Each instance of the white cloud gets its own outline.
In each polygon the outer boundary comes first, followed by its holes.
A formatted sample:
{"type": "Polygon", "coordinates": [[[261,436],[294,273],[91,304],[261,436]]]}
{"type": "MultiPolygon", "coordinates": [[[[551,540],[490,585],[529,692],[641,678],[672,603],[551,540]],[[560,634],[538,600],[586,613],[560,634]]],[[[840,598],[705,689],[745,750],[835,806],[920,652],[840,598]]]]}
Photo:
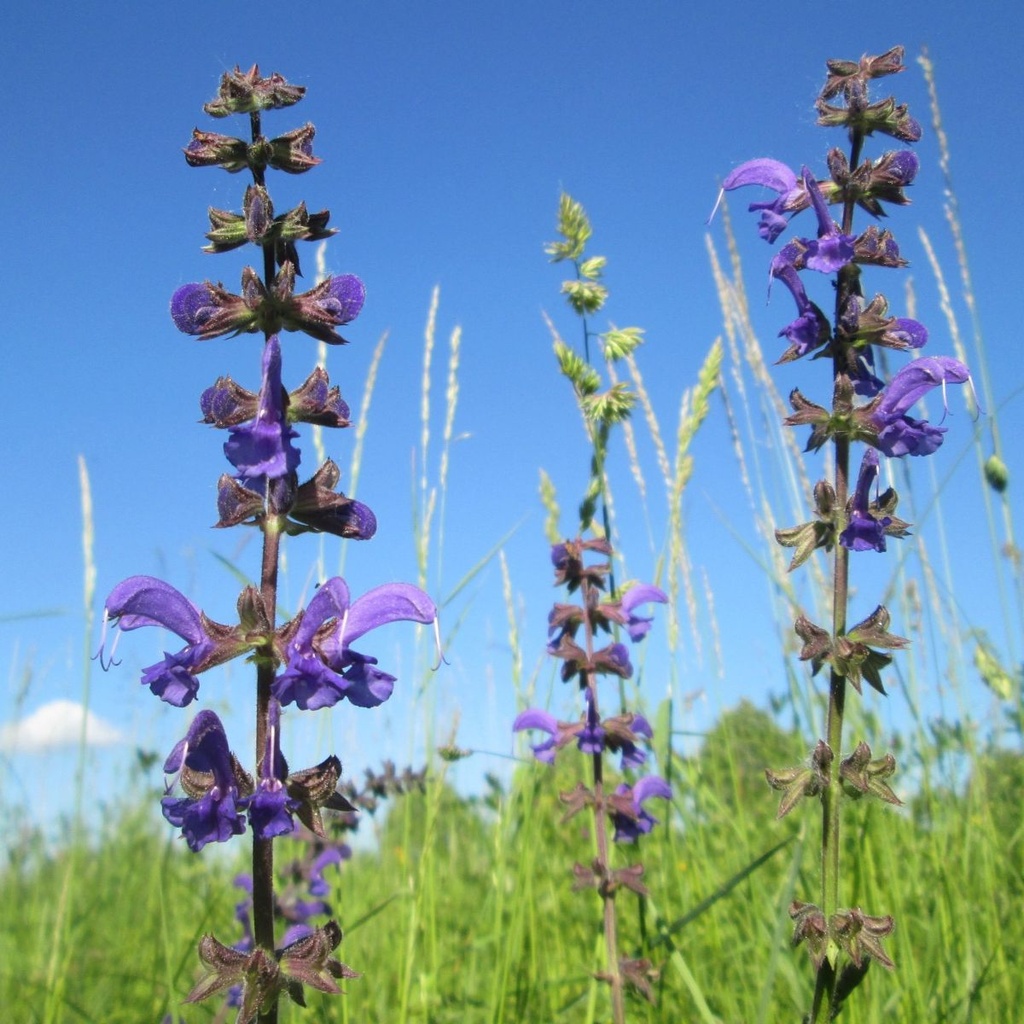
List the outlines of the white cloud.
{"type": "Polygon", "coordinates": [[[82,736],[83,714],[85,715],[85,743],[90,746],[109,746],[123,741],[123,737],[115,727],[90,711],[86,711],[80,703],[67,700],[55,700],[44,705],[25,718],[17,722],[0,724],[0,751],[7,753],[43,752],[60,748],[77,746],[82,736]]]}

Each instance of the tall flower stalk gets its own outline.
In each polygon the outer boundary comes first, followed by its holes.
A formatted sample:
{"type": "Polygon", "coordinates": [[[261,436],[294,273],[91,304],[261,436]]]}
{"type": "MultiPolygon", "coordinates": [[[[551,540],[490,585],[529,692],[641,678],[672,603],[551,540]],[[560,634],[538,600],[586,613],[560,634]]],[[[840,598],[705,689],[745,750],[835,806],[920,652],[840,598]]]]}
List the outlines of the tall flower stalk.
{"type": "MultiPolygon", "coordinates": [[[[622,682],[634,675],[628,647],[617,638],[623,629],[632,643],[642,641],[652,622],[637,612],[648,604],[666,602],[666,595],[655,585],[636,583],[618,588],[614,584],[612,547],[604,501],[605,461],[612,429],[629,415],[634,397],[621,382],[602,392],[600,375],[589,363],[590,330],[585,318],[603,305],[607,292],[599,280],[606,261],[603,257],[582,258],[591,227],[582,206],[563,194],[559,214],[561,239],[546,248],[554,261],[571,260],[577,278],[562,285],[572,307],[584,322],[584,357],[557,338],[554,347],[561,372],[571,383],[591,444],[590,479],[579,509],[579,532],[572,538],[552,544],[551,555],[556,583],[579,603],[556,602],[549,616],[548,653],[560,661],[562,682],[575,682],[582,700],[579,718],[563,722],[544,709],[531,708],[516,716],[512,730],[546,734],[532,749],[537,760],[552,765],[559,751],[572,744],[584,756],[589,767],[589,782],[580,781],[573,790],[560,794],[566,820],[586,811],[593,821],[594,854],[589,864],[577,862],[573,868],[575,890],[595,890],[601,899],[606,967],[595,976],[609,985],[613,1019],[619,1024],[626,1019],[626,990],[629,985],[653,999],[651,979],[656,973],[647,958],[622,956],[615,897],[624,888],[644,897],[643,864],[614,867],[612,844],[633,844],[657,824],[647,801],[672,797],[668,784],[657,775],[638,776],[648,760],[644,745],[652,739],[652,729],[645,717],[621,707],[619,713],[602,718],[599,680],[609,677],[622,682]],[[619,755],[619,782],[612,779],[606,756],[619,755]],[[603,524],[596,522],[600,502],[603,524]]],[[[633,327],[597,336],[606,359],[613,361],[633,352],[643,332],[633,327]]]]}
{"type": "Polygon", "coordinates": [[[945,428],[909,415],[919,399],[934,389],[969,381],[968,367],[948,356],[916,357],[886,382],[877,375],[876,349],[916,353],[928,341],[927,329],[915,320],[889,315],[889,302],[879,293],[868,302],[862,288],[862,268],[898,269],[906,265],[892,232],[872,224],[855,230],[857,210],[880,219],[890,205],[902,205],[918,171],[918,157],[907,147],[865,157],[866,143],[878,134],[911,144],[922,136],[918,122],[892,97],[871,102],[872,81],[904,70],[901,46],[879,56],[827,61],[828,76],[816,104],[819,126],[846,129],[848,149],[831,148],[826,155],[827,177],[819,181],[806,166],[798,173],[777,160],[762,158],[741,165],[725,178],[723,192],[753,184],[769,189],[776,197],[749,205],[759,215],[759,235],[771,245],[785,232],[792,217],[806,210],[816,219],[816,235],[791,239],[770,261],[771,279],[790,291],[798,316],[779,332],[787,343],[780,364],[807,356],[827,360],[831,373],[831,406],[817,405],[794,389],[787,426],[810,426],[808,452],[832,446],[834,473],[814,487],[814,519],[775,533],[779,544],[794,549],[793,570],[819,549],[831,554],[831,621],[823,627],[800,613],[794,626],[814,673],[828,665],[828,694],[825,733],[805,766],[766,773],[772,786],[783,793],[778,816],[786,815],[805,797],[817,797],[822,805],[820,902],[795,901],[789,911],[795,923],[794,943],[805,942],[817,974],[809,1022],[829,1022],[865,975],[872,959],[891,969],[894,965],[881,943],[894,927],[893,917],[843,907],[840,866],[841,807],[845,795],[871,795],[894,805],[900,802],[888,783],[897,765],[891,754],[876,758],[863,740],[845,757],[841,756],[848,684],[861,694],[863,681],[884,695],[881,672],[908,641],[889,632],[889,612],[881,605],[851,626],[850,552],[885,552],[888,538],[906,537],[910,526],[895,515],[898,499],[894,489],[879,490],[880,457],[929,456],[941,445],[945,428]],[[807,270],[831,276],[835,303],[830,317],[811,299],[804,277],[807,270]]]}
{"type": "MultiPolygon", "coordinates": [[[[276,73],[264,78],[255,66],[223,74],[217,96],[203,108],[212,117],[248,116],[248,140],[196,129],[184,155],[189,165],[250,173],[239,212],[210,208],[207,253],[222,253],[253,244],[260,252],[259,268],[244,267],[239,294],[209,280],[182,285],[171,298],[171,317],[180,330],[203,341],[224,336],[262,335],[259,390],[250,392],[228,376],[221,377],[199,398],[203,422],[229,432],[223,450],[233,469],[218,480],[218,528],[253,526],[263,535],[259,584],[245,587],[237,602],[237,622],[225,625],[210,618],[170,584],[147,576],[134,576],[115,587],[105,602],[105,620],[123,631],[158,625],[181,638],[185,647],[144,670],[141,682],[170,706],[185,707],[198,697],[200,673],[242,655],[256,667],[253,690],[256,738],[251,770],[234,754],[221,719],[211,710],[200,710],[163,765],[172,780],[161,811],[193,850],[252,831],[251,920],[246,905],[246,938],[232,948],[206,934],[198,946],[205,974],[188,996],[189,1003],[226,991],[241,1023],[276,1024],[281,993],[304,1006],[304,986],[337,994],[339,980],[359,975],[331,955],[342,939],[334,920],[319,928],[297,920],[276,945],[274,840],[304,827],[325,840],[322,810],[353,810],[338,788],[342,764],[334,754],[313,766],[291,771],[281,748],[281,720],[288,705],[312,711],[345,701],[366,709],[388,700],[396,679],[378,667],[376,658],[354,649],[365,633],[390,622],[436,623],[436,606],[422,590],[408,583],[383,584],[354,600],[340,576],[322,582],[306,608],[289,621],[278,623],[277,595],[282,537],[325,532],[346,539],[369,540],[377,527],[372,510],[336,490],[341,473],[330,458],[300,484],[297,423],[347,428],[350,410],[322,367],[317,367],[296,390],[287,391],[282,382],[282,333],[300,332],[335,346],[346,342],[337,330],[356,319],[366,298],[362,280],[351,274],[330,277],[306,292],[295,292],[300,269],[297,243],[330,237],[328,210],[310,214],[304,203],[277,215],[267,186],[267,170],[303,174],[321,161],[313,155],[314,128],[310,123],[272,139],[263,135],[263,114],[299,103],[305,91],[276,73]],[[184,795],[170,795],[175,779],[184,795]]],[[[311,882],[318,895],[324,891],[320,865],[311,882]]]]}

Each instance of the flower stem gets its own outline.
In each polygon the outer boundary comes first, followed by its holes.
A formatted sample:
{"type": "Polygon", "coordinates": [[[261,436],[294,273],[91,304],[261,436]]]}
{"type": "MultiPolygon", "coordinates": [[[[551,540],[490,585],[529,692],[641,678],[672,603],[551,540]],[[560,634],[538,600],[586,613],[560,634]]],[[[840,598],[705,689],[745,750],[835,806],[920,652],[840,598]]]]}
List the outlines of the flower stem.
{"type": "MultiPolygon", "coordinates": [[[[255,945],[264,949],[273,960],[275,951],[274,914],[274,872],[273,839],[258,839],[254,829],[252,855],[253,901],[253,936],[255,945]]],[[[261,574],[261,596],[267,620],[272,628],[276,622],[276,603],[280,550],[280,531],[277,517],[267,514],[262,521],[263,543],[261,574]]],[[[256,732],[256,764],[258,768],[265,753],[270,710],[271,690],[277,667],[271,662],[261,661],[257,669],[256,732]]],[[[274,246],[263,245],[264,283],[269,289],[276,272],[274,246]]],[[[276,998],[270,1007],[259,1015],[259,1024],[278,1024],[278,1004],[276,998]]],[[[258,110],[250,114],[251,137],[254,145],[261,136],[261,118],[258,110]]],[[[264,186],[264,170],[253,168],[253,176],[256,186],[264,186]]]]}
{"type": "MultiPolygon", "coordinates": [[[[847,678],[833,666],[830,672],[829,696],[826,730],[826,741],[831,752],[828,784],[822,794],[821,907],[827,923],[839,909],[840,845],[840,814],[841,804],[840,767],[847,678]]],[[[846,633],[849,591],[849,549],[837,542],[834,548],[832,590],[832,636],[834,641],[846,633]]],[[[838,976],[834,961],[837,951],[830,943],[817,974],[810,1024],[833,1019],[835,983],[838,976]]],[[[837,536],[845,527],[845,516],[850,490],[850,440],[841,433],[834,438],[835,472],[834,478],[835,506],[843,522],[836,524],[837,536]]],[[[838,330],[842,312],[851,296],[860,292],[858,267],[852,263],[840,269],[837,280],[835,322],[838,330]]],[[[833,378],[837,383],[845,368],[845,353],[836,351],[833,361],[833,378]]],[[[852,232],[853,202],[849,200],[844,206],[842,231],[848,234],[852,232]]],[[[858,160],[862,139],[857,135],[852,142],[852,159],[858,160]]],[[[842,343],[838,336],[835,341],[837,349],[842,343]]],[[[833,398],[834,412],[838,400],[833,398]]]]}
{"type": "MultiPolygon", "coordinates": [[[[623,981],[619,966],[615,893],[610,884],[610,861],[604,788],[603,751],[597,751],[592,756],[595,832],[599,868],[602,880],[599,891],[603,902],[603,920],[607,965],[607,977],[611,990],[612,1013],[615,1024],[625,1024],[623,981]]],[[[600,722],[596,674],[590,671],[583,674],[587,693],[587,706],[588,728],[600,722]]],[[[590,616],[584,616],[586,647],[588,660],[592,660],[594,647],[593,628],[590,616]]],[[[592,584],[585,581],[581,589],[585,609],[590,609],[597,603],[592,584]]]]}
{"type": "MultiPolygon", "coordinates": [[[[254,830],[252,858],[253,898],[253,935],[256,946],[263,948],[273,959],[275,948],[274,921],[274,894],[273,839],[257,839],[254,830]]],[[[261,595],[269,623],[276,622],[276,600],[280,547],[280,532],[277,518],[268,516],[263,523],[263,554],[261,574],[261,595]]],[[[256,733],[256,762],[257,767],[265,754],[272,686],[275,676],[275,666],[268,662],[260,662],[257,671],[256,733]]],[[[259,1024],[277,1024],[278,1016],[276,999],[273,1006],[259,1016],[259,1024]]]]}

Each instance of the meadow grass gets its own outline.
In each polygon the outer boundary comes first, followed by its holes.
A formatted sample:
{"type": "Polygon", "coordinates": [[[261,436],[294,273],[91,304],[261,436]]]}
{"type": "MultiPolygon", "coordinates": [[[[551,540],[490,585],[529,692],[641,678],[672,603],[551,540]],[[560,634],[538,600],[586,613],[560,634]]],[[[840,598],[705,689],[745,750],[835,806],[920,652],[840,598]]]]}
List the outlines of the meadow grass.
{"type": "MultiPolygon", "coordinates": [[[[575,784],[574,767],[520,762],[506,783],[491,778],[483,796],[468,799],[449,785],[437,742],[426,655],[422,655],[417,718],[428,722],[430,773],[425,789],[396,798],[379,817],[373,848],[360,848],[341,870],[331,904],[347,935],[339,955],[368,976],[348,983],[342,999],[310,994],[308,1011],[282,1003],[281,1020],[364,1022],[590,1022],[608,1019],[605,988],[592,977],[603,945],[595,899],[570,894],[569,864],[586,858],[593,842],[583,815],[563,827],[557,793],[575,784]]],[[[1024,947],[1024,827],[1019,810],[1024,764],[1018,750],[993,747],[969,715],[968,678],[1004,683],[1006,709],[1021,708],[1020,680],[1002,668],[997,653],[948,618],[953,557],[916,538],[902,542],[913,553],[895,562],[889,587],[919,651],[939,642],[960,715],[940,723],[926,717],[916,698],[921,655],[913,650],[903,661],[904,696],[914,725],[897,739],[899,764],[909,779],[900,811],[866,800],[845,802],[842,836],[844,900],[850,905],[884,906],[899,923],[887,947],[898,968],[888,975],[876,964],[843,1019],[888,1023],[1018,1021],[1024,990],[1018,951],[1024,947]],[[977,661],[981,649],[996,663],[987,674],[977,661]]],[[[814,979],[807,955],[790,948],[789,902],[818,887],[817,819],[811,812],[775,820],[776,798],[764,783],[763,768],[800,762],[820,729],[823,700],[803,668],[790,667],[784,713],[774,716],[748,702],[722,715],[697,749],[683,745],[678,681],[673,675],[655,698],[657,768],[673,782],[674,805],[642,847],[649,897],[620,899],[622,951],[650,958],[660,969],[654,1005],[630,998],[630,1021],[759,1024],[801,1020],[814,979]]],[[[103,829],[93,836],[69,823],[67,842],[57,849],[29,826],[8,834],[0,876],[0,1005],[4,1022],[157,1022],[169,1014],[192,1023],[232,1019],[216,1002],[183,1008],[180,1002],[195,981],[195,944],[205,931],[224,933],[239,895],[230,879],[249,867],[243,846],[191,856],[153,811],[156,795],[137,786],[102,811],[103,829]]],[[[693,470],[692,442],[717,396],[729,421],[736,465],[764,549],[756,554],[772,587],[779,624],[791,623],[794,608],[824,591],[824,566],[811,562],[812,586],[797,595],[772,530],[801,516],[811,485],[793,433],[777,426],[785,407],[751,321],[739,254],[725,210],[727,262],[708,238],[708,252],[723,314],[723,338],[712,343],[694,387],[681,397],[675,430],[666,430],[645,388],[639,360],[627,363],[641,412],[627,437],[628,477],[643,502],[659,577],[670,595],[669,648],[716,641],[713,594],[699,581],[687,549],[682,497],[693,470]],[[665,501],[657,509],[644,469],[644,449],[652,453],[665,501]]],[[[425,336],[420,439],[413,497],[419,583],[430,588],[442,578],[445,500],[459,387],[460,332],[450,336],[438,454],[432,454],[432,377],[438,298],[434,292],[425,336]]],[[[1010,503],[985,487],[986,438],[974,438],[1002,601],[1010,636],[1020,616],[1020,571],[999,552],[1014,539],[1010,503]]],[[[450,602],[491,558],[498,559],[509,618],[509,662],[498,669],[523,694],[523,646],[507,558],[496,544],[438,603],[450,602]]],[[[966,359],[988,380],[954,201],[950,214],[976,348],[966,359]]],[[[851,708],[851,732],[881,744],[890,740],[870,702],[851,708]]],[[[380,340],[359,418],[364,430],[383,344],[380,340]]],[[[780,665],[796,645],[788,626],[779,625],[780,665]]],[[[554,521],[558,498],[545,476],[542,501],[554,521]]],[[[348,476],[355,490],[363,434],[348,476]]],[[[941,521],[941,495],[928,501],[929,515],[941,521]]],[[[91,608],[91,561],[86,554],[86,606],[91,608]]],[[[447,646],[458,643],[459,620],[448,625],[447,646]]],[[[278,863],[288,862],[287,841],[281,841],[278,863]]],[[[999,451],[997,411],[990,431],[999,451]]]]}
{"type": "MultiPolygon", "coordinates": [[[[344,959],[369,971],[369,978],[349,982],[342,1000],[311,995],[311,1011],[283,1007],[283,1019],[394,1022],[606,1020],[605,997],[590,975],[600,939],[590,899],[569,898],[566,867],[588,843],[579,827],[558,828],[555,790],[572,782],[530,764],[517,770],[508,789],[495,788],[486,800],[468,801],[436,778],[425,791],[400,797],[382,826],[377,849],[357,853],[342,871],[333,903],[346,931],[344,959]]],[[[648,955],[662,967],[655,1007],[636,1000],[628,1009],[632,1021],[768,1022],[801,1019],[811,972],[809,961],[789,949],[790,924],[783,910],[795,892],[814,886],[817,854],[812,830],[791,819],[768,825],[775,801],[757,776],[764,759],[799,755],[803,743],[750,705],[723,716],[699,755],[675,760],[675,786],[681,795],[671,827],[654,833],[644,849],[650,900],[622,902],[623,948],[648,955]]],[[[177,1007],[194,978],[194,945],[205,930],[224,931],[237,894],[229,882],[246,858],[192,857],[152,813],[152,795],[139,793],[106,813],[109,826],[93,842],[57,852],[27,839],[8,851],[2,882],[5,916],[0,953],[0,999],[6,1021],[43,1021],[60,893],[69,861],[76,863],[60,969],[63,995],[52,1020],[100,1022],[158,1021],[169,1011],[189,1021],[220,1020],[215,1007],[177,1007]]],[[[856,903],[886,903],[901,923],[890,944],[897,971],[862,987],[855,1020],[1013,1022],[1024,992],[1017,951],[1024,940],[1019,908],[1024,866],[1017,798],[1024,776],[1019,759],[977,758],[965,790],[922,789],[902,815],[866,802],[848,808],[843,859],[856,903]]],[[[939,756],[935,748],[916,752],[927,761],[939,756]]]]}

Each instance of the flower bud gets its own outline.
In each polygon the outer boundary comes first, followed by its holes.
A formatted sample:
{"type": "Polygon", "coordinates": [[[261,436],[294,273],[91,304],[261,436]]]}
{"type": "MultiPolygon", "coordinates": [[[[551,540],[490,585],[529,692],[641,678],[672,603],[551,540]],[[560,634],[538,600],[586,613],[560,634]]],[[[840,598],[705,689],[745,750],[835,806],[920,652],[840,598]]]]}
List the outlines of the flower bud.
{"type": "Polygon", "coordinates": [[[248,145],[244,140],[210,132],[204,132],[196,128],[193,132],[193,139],[184,150],[186,161],[191,167],[219,166],[232,174],[242,170],[248,166],[248,145]]]}
{"type": "Polygon", "coordinates": [[[265,78],[260,76],[258,65],[254,64],[247,72],[242,72],[240,67],[236,65],[235,70],[222,74],[217,97],[202,109],[212,117],[225,117],[235,113],[250,113],[263,110],[283,108],[294,104],[301,100],[305,92],[305,87],[290,85],[280,74],[275,73],[265,78]]]}
{"type": "Polygon", "coordinates": [[[268,147],[268,164],[280,170],[294,174],[302,173],[322,162],[319,158],[313,157],[312,144],[316,129],[310,122],[302,127],[270,140],[268,147]]]}

